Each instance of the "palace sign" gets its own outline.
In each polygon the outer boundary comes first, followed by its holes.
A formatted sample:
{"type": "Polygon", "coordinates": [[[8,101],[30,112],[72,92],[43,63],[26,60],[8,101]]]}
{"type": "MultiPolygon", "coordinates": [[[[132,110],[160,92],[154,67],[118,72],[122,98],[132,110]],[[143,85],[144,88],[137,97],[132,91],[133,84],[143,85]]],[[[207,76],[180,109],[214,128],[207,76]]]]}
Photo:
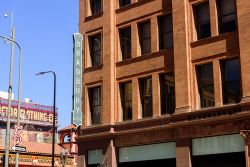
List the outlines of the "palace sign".
{"type": "MultiPolygon", "coordinates": [[[[31,121],[37,122],[53,124],[53,107],[51,106],[47,106],[38,104],[21,102],[20,111],[20,120],[23,121],[27,122],[31,121]]],[[[7,121],[8,101],[8,99],[0,98],[0,121],[7,121]]],[[[17,119],[18,107],[18,101],[12,100],[11,103],[10,116],[11,120],[15,121],[17,119]]],[[[57,111],[55,117],[56,121],[57,119],[57,111]]]]}

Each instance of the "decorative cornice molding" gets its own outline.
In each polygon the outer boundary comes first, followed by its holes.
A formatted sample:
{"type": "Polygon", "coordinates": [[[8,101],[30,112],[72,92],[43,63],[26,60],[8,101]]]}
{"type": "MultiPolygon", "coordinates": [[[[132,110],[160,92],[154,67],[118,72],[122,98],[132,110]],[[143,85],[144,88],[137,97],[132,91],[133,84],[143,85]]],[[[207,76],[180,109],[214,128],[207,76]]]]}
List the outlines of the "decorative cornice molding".
{"type": "Polygon", "coordinates": [[[245,140],[247,139],[250,139],[250,130],[242,130],[241,129],[240,134],[245,140]]]}

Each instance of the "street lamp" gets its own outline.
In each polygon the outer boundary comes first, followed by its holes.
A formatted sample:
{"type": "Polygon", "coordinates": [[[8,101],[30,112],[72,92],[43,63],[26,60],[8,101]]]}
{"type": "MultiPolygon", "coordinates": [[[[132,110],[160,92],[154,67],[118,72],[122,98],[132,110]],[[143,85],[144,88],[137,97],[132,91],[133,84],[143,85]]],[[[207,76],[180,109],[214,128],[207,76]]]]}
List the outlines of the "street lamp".
{"type": "Polygon", "coordinates": [[[60,152],[60,156],[62,167],[66,167],[65,166],[67,160],[68,150],[67,150],[63,148],[61,148],[60,152]]]}
{"type": "MultiPolygon", "coordinates": [[[[14,56],[14,43],[18,46],[20,54],[19,63],[19,70],[18,89],[18,100],[17,125],[18,127],[20,124],[20,101],[21,87],[21,83],[22,65],[22,50],[20,45],[15,41],[14,40],[14,28],[12,28],[12,35],[11,39],[0,35],[1,38],[5,40],[11,41],[12,46],[11,47],[11,54],[9,79],[8,98],[8,104],[7,119],[5,145],[5,167],[8,167],[9,161],[9,156],[10,138],[10,116],[11,104],[12,86],[12,71],[14,56]]],[[[18,166],[18,152],[17,155],[17,159],[16,163],[18,166]]]]}
{"type": "Polygon", "coordinates": [[[56,76],[55,72],[51,71],[47,71],[43,72],[40,72],[34,75],[43,75],[48,73],[52,73],[54,77],[54,90],[53,105],[53,125],[52,132],[53,130],[52,134],[53,132],[52,137],[52,167],[54,167],[54,156],[55,152],[54,154],[55,148],[55,119],[56,111],[55,113],[56,107],[56,76]]]}

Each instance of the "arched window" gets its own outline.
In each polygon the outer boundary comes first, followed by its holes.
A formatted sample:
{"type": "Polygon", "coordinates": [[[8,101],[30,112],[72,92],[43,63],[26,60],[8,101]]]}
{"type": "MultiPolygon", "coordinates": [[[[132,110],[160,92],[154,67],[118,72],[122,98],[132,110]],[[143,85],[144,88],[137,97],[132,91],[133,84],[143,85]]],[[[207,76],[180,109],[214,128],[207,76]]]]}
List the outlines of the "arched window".
{"type": "Polygon", "coordinates": [[[64,135],[63,142],[64,143],[69,143],[70,141],[70,136],[71,135],[68,134],[64,135]]]}

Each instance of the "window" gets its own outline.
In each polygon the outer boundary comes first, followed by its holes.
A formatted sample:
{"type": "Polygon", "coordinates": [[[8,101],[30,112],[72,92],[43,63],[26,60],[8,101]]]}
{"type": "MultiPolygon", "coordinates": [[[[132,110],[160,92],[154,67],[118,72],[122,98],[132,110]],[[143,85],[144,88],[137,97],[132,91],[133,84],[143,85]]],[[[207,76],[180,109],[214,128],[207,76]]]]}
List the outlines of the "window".
{"type": "Polygon", "coordinates": [[[148,117],[152,117],[153,113],[152,112],[152,78],[150,77],[148,78],[146,78],[140,79],[140,94],[141,100],[142,114],[143,118],[148,117]]]}
{"type": "Polygon", "coordinates": [[[209,107],[214,106],[215,102],[214,101],[214,88],[213,71],[213,67],[211,63],[209,64],[201,65],[197,67],[197,76],[198,86],[200,98],[200,104],[202,108],[205,107],[209,107]]]}
{"type": "Polygon", "coordinates": [[[141,51],[141,55],[147,54],[151,52],[151,36],[150,21],[146,21],[148,22],[140,23],[138,27],[139,29],[139,36],[141,51]]]}
{"type": "Polygon", "coordinates": [[[131,4],[131,0],[119,0],[119,3],[120,7],[121,7],[131,4]]]}
{"type": "Polygon", "coordinates": [[[196,138],[192,139],[192,148],[191,154],[192,167],[244,167],[249,165],[246,165],[245,152],[245,143],[243,138],[238,134],[229,134],[227,135],[215,136],[196,138]]]}
{"type": "Polygon", "coordinates": [[[174,74],[172,71],[171,73],[163,74],[160,75],[160,79],[161,97],[161,114],[170,114],[174,113],[175,109],[175,89],[174,78],[174,74]]]}
{"type": "Polygon", "coordinates": [[[231,32],[236,30],[236,13],[235,0],[217,0],[218,19],[219,21],[219,29],[220,33],[231,32]]]}
{"type": "Polygon", "coordinates": [[[132,118],[132,82],[127,82],[125,83],[121,83],[120,86],[121,101],[123,114],[123,118],[124,122],[126,120],[131,120],[132,118]]]}
{"type": "Polygon", "coordinates": [[[101,34],[99,34],[89,37],[89,44],[90,52],[91,64],[92,66],[96,66],[101,65],[101,53],[102,49],[101,42],[101,34]]]}
{"type": "Polygon", "coordinates": [[[69,143],[70,141],[70,136],[71,135],[68,134],[64,135],[63,139],[63,143],[69,143]]]}
{"type": "Polygon", "coordinates": [[[206,3],[199,4],[194,6],[194,8],[195,23],[197,35],[198,40],[201,39],[206,38],[211,36],[210,20],[209,3],[210,2],[204,2],[206,3]]]}
{"type": "Polygon", "coordinates": [[[102,108],[101,101],[101,87],[99,86],[100,87],[89,88],[89,102],[91,117],[91,123],[94,124],[100,124],[101,122],[101,112],[102,108]]]}
{"type": "Polygon", "coordinates": [[[102,149],[98,149],[96,150],[89,150],[87,154],[87,159],[88,159],[87,163],[88,163],[87,167],[97,167],[102,165],[100,165],[102,162],[102,157],[103,151],[102,149]]]}
{"type": "Polygon", "coordinates": [[[225,60],[221,62],[222,81],[223,85],[222,84],[223,90],[223,103],[225,104],[232,103],[236,103],[240,102],[241,98],[240,85],[239,66],[239,60],[237,59],[232,59],[230,60],[225,60]]]}
{"type": "Polygon", "coordinates": [[[94,15],[98,14],[102,12],[102,4],[101,0],[90,0],[90,4],[91,14],[94,15]]]}
{"type": "Polygon", "coordinates": [[[131,58],[131,27],[127,27],[129,28],[120,29],[119,33],[120,35],[120,45],[122,57],[122,60],[125,60],[131,58]]]}
{"type": "Polygon", "coordinates": [[[170,48],[174,47],[173,46],[173,30],[172,15],[164,15],[166,16],[162,16],[158,18],[159,35],[159,48],[160,50],[170,48]]]}

